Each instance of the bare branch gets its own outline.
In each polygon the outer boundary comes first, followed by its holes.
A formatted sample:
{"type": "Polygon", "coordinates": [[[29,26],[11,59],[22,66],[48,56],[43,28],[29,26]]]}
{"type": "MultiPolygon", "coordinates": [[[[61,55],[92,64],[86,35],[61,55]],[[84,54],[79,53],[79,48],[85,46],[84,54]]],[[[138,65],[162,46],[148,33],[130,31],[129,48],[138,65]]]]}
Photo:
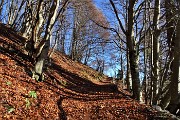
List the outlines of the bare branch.
{"type": "Polygon", "coordinates": [[[121,28],[121,29],[126,36],[126,32],[120,19],[118,15],[118,13],[114,3],[112,0],[109,0],[112,6],[117,19],[121,28]]]}

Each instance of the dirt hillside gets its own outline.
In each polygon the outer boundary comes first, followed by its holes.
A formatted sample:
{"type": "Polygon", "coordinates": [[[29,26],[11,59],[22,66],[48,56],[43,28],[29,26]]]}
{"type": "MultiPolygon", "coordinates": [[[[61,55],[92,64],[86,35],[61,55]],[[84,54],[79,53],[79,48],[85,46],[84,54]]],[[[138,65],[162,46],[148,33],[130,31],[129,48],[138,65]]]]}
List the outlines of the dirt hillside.
{"type": "Polygon", "coordinates": [[[146,105],[140,104],[131,98],[130,94],[126,91],[121,89],[117,90],[115,86],[111,84],[107,83],[107,77],[99,74],[99,73],[88,67],[79,63],[73,61],[66,56],[58,52],[55,52],[52,57],[52,62],[47,69],[45,73],[45,81],[41,82],[38,82],[32,79],[30,75],[32,67],[33,67],[29,60],[29,58],[24,52],[23,47],[25,39],[20,36],[14,31],[8,27],[0,23],[0,119],[17,120],[15,119],[32,120],[100,120],[150,120],[155,119],[156,112],[146,105]]]}

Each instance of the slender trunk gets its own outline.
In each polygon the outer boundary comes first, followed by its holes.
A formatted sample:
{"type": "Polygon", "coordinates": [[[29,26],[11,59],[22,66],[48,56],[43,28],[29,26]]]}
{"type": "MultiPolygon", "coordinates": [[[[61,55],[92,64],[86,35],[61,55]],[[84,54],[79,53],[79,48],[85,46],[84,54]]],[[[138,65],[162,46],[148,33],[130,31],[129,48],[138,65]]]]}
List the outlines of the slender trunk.
{"type": "Polygon", "coordinates": [[[34,49],[38,48],[37,47],[38,39],[39,39],[38,35],[39,31],[42,26],[44,20],[43,17],[43,0],[39,0],[39,5],[38,6],[36,18],[35,23],[34,29],[33,27],[32,32],[32,39],[34,43],[34,49]]]}
{"type": "MultiPolygon", "coordinates": [[[[147,104],[148,97],[147,90],[148,87],[146,86],[148,85],[147,82],[147,53],[146,46],[147,48],[146,42],[144,39],[144,49],[145,47],[144,52],[144,80],[143,78],[144,85],[144,89],[145,97],[144,95],[145,99],[145,103],[147,104]]],[[[145,40],[147,37],[145,33],[145,35],[145,40]]]]}
{"type": "Polygon", "coordinates": [[[9,2],[9,6],[8,17],[8,23],[6,24],[11,25],[12,23],[15,11],[14,8],[14,0],[13,0],[9,2]]]}
{"type": "Polygon", "coordinates": [[[127,46],[129,50],[130,67],[131,71],[132,81],[133,99],[134,98],[138,100],[140,100],[140,82],[139,78],[138,63],[138,52],[136,48],[136,45],[134,36],[134,32],[133,27],[134,29],[134,10],[135,0],[131,0],[133,1],[129,1],[128,12],[128,30],[126,34],[127,40],[127,46]]]}
{"type": "Polygon", "coordinates": [[[77,41],[76,30],[75,26],[73,29],[73,33],[71,47],[71,58],[72,60],[76,60],[76,54],[77,50],[76,52],[77,41]]]}
{"type": "MultiPolygon", "coordinates": [[[[146,105],[148,102],[148,90],[147,75],[147,57],[148,59],[147,54],[148,50],[146,49],[148,46],[148,44],[146,44],[146,40],[148,40],[147,35],[147,34],[145,31],[144,36],[144,81],[143,79],[144,85],[144,92],[145,96],[144,94],[145,102],[146,105]]],[[[146,32],[147,30],[147,18],[145,17],[147,17],[146,13],[147,15],[146,11],[147,13],[146,8],[147,10],[147,1],[145,0],[145,4],[144,19],[143,23],[145,26],[145,30],[146,32]]]]}
{"type": "MultiPolygon", "coordinates": [[[[48,56],[50,57],[48,58],[51,58],[55,50],[56,49],[57,49],[58,42],[60,41],[60,35],[59,37],[60,31],[60,30],[59,28],[56,32],[55,38],[54,39],[54,43],[53,44],[55,45],[51,46],[51,51],[50,51],[48,56]]],[[[51,43],[51,45],[52,45],[52,44],[51,43]]]]}
{"type": "Polygon", "coordinates": [[[152,68],[153,76],[152,75],[153,79],[153,99],[152,104],[155,105],[157,104],[157,98],[156,96],[158,92],[159,76],[159,42],[160,34],[159,27],[159,23],[160,7],[160,0],[156,0],[155,3],[154,15],[153,20],[153,29],[154,27],[153,36],[153,41],[152,39],[153,43],[153,64],[152,68]]]}
{"type": "MultiPolygon", "coordinates": [[[[127,86],[127,90],[130,92],[132,88],[131,89],[132,84],[132,80],[130,70],[129,56],[129,50],[128,47],[126,52],[127,60],[127,69],[126,78],[127,86]]],[[[126,1],[126,9],[125,13],[126,11],[125,18],[125,28],[128,29],[128,1],[126,1]]]]}
{"type": "Polygon", "coordinates": [[[87,65],[91,52],[91,48],[88,48],[88,45],[87,48],[86,53],[84,61],[84,65],[87,65]]]}
{"type": "Polygon", "coordinates": [[[60,50],[64,55],[65,53],[65,32],[62,36],[61,41],[61,50],[60,50]]]}
{"type": "MultiPolygon", "coordinates": [[[[149,99],[150,103],[149,101],[150,105],[152,105],[153,93],[153,80],[152,75],[153,77],[152,68],[152,67],[151,68],[150,71],[150,77],[151,75],[150,80],[150,94],[149,92],[150,96],[150,101],[149,99]]],[[[152,66],[153,62],[152,64],[153,56],[152,58],[153,54],[153,48],[152,50],[153,43],[152,45],[153,41],[152,43],[153,36],[151,32],[152,31],[149,32],[150,36],[150,47],[151,45],[150,50],[150,58],[149,56],[150,61],[149,59],[150,63],[149,62],[150,66],[152,66]]]]}
{"type": "Polygon", "coordinates": [[[24,20],[22,24],[21,34],[22,33],[24,34],[22,36],[26,38],[30,38],[30,37],[32,30],[32,24],[33,26],[32,21],[33,21],[32,18],[32,5],[31,4],[33,3],[28,2],[27,1],[25,10],[24,15],[24,20]]]}
{"type": "Polygon", "coordinates": [[[131,87],[130,80],[131,82],[130,78],[131,80],[130,73],[129,60],[129,56],[128,49],[126,55],[127,53],[127,68],[126,79],[127,85],[127,89],[130,93],[131,87]]]}
{"type": "Polygon", "coordinates": [[[123,78],[124,72],[123,60],[122,49],[122,40],[120,43],[121,48],[120,46],[120,50],[121,53],[120,58],[120,63],[121,71],[120,76],[120,80],[123,81],[123,89],[125,85],[124,78],[123,80],[124,76],[123,78]]]}

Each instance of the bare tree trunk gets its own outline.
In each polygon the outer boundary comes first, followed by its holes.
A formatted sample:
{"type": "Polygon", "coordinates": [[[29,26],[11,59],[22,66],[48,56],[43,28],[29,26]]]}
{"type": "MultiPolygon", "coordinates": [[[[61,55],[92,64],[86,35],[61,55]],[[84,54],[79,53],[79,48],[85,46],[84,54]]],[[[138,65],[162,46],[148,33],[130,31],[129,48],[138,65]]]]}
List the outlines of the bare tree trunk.
{"type": "Polygon", "coordinates": [[[43,17],[43,0],[39,0],[39,2],[37,10],[36,18],[34,27],[32,29],[32,38],[34,45],[33,43],[34,47],[33,45],[34,49],[36,49],[38,44],[38,40],[39,36],[38,35],[39,31],[42,26],[44,20],[43,17]]]}
{"type": "MultiPolygon", "coordinates": [[[[144,35],[144,76],[143,80],[144,88],[144,92],[145,96],[144,94],[145,100],[145,104],[149,103],[148,102],[148,89],[147,74],[147,63],[148,59],[147,61],[148,58],[147,54],[148,50],[146,49],[148,46],[148,44],[146,44],[146,39],[149,39],[147,38],[147,34],[145,31],[144,35]]],[[[143,23],[145,26],[145,30],[146,32],[147,30],[147,17],[146,19],[147,16],[147,12],[146,14],[147,10],[146,11],[147,7],[147,1],[145,0],[145,9],[143,19],[144,19],[143,23]]]]}
{"type": "Polygon", "coordinates": [[[31,47],[30,47],[31,49],[29,51],[29,55],[32,56],[32,62],[35,62],[35,57],[34,59],[32,55],[36,52],[35,51],[37,48],[37,46],[40,41],[37,40],[39,39],[38,35],[41,25],[42,27],[43,20],[44,20],[42,16],[43,14],[43,0],[40,0],[38,4],[36,16],[34,21],[35,21],[33,25],[31,25],[32,27],[32,34],[30,40],[28,42],[30,43],[31,47]]]}
{"type": "Polygon", "coordinates": [[[152,70],[153,76],[152,75],[153,79],[153,99],[152,104],[155,105],[157,104],[157,98],[156,96],[158,92],[159,82],[159,74],[160,76],[159,71],[159,42],[160,34],[159,27],[158,23],[159,24],[160,8],[160,0],[155,0],[155,7],[154,11],[153,24],[153,41],[152,39],[153,43],[153,60],[152,58],[153,62],[152,70]]]}
{"type": "Polygon", "coordinates": [[[29,0],[26,4],[26,6],[24,14],[24,20],[22,24],[21,34],[22,33],[24,34],[22,36],[26,38],[30,38],[31,36],[33,22],[31,21],[33,21],[32,18],[33,18],[32,11],[33,7],[32,9],[32,4],[29,0]]]}
{"type": "Polygon", "coordinates": [[[132,81],[133,99],[134,98],[138,100],[140,100],[140,82],[139,78],[138,63],[138,52],[137,50],[135,41],[134,36],[134,29],[133,31],[134,25],[134,9],[135,1],[137,0],[131,0],[130,2],[129,0],[128,13],[128,30],[126,34],[127,40],[127,46],[129,50],[130,67],[131,71],[132,81]]]}
{"type": "Polygon", "coordinates": [[[76,50],[77,46],[77,34],[76,29],[78,28],[74,27],[73,29],[73,33],[71,47],[71,58],[72,60],[76,60],[77,54],[77,48],[76,50]]]}
{"type": "Polygon", "coordinates": [[[35,67],[34,66],[33,77],[38,81],[40,81],[44,79],[43,72],[44,62],[47,57],[50,45],[50,35],[52,28],[53,27],[56,20],[57,13],[59,5],[59,0],[54,0],[50,9],[50,11],[46,27],[45,34],[43,39],[38,46],[36,50],[36,53],[33,54],[33,58],[36,58],[35,67]]]}
{"type": "Polygon", "coordinates": [[[180,14],[178,20],[178,21],[176,29],[176,36],[174,48],[174,58],[172,71],[171,82],[171,99],[169,107],[170,107],[170,112],[172,113],[176,113],[177,109],[176,105],[180,103],[176,102],[178,101],[177,96],[178,98],[178,90],[179,78],[180,74],[179,76],[180,58],[180,51],[179,53],[180,47],[180,19],[179,21],[180,16],[180,14]]]}
{"type": "MultiPolygon", "coordinates": [[[[145,99],[145,103],[147,104],[148,100],[148,88],[147,75],[147,57],[148,59],[147,55],[147,51],[146,46],[147,48],[146,42],[144,39],[144,49],[145,47],[144,52],[144,78],[143,79],[144,91],[145,97],[144,95],[145,99]]],[[[147,39],[147,35],[145,33],[145,39],[147,39]]],[[[146,14],[146,13],[145,12],[145,14],[146,14]]],[[[145,17],[145,19],[146,19],[146,18],[145,17]]]]}
{"type": "Polygon", "coordinates": [[[87,48],[86,53],[84,61],[84,65],[87,65],[88,63],[88,61],[90,57],[91,52],[91,48],[88,48],[88,45],[87,48]]]}
{"type": "MultiPolygon", "coordinates": [[[[172,74],[172,68],[169,66],[173,66],[174,50],[173,51],[174,47],[173,49],[175,38],[175,32],[174,21],[172,21],[173,13],[172,14],[173,9],[172,11],[174,5],[171,2],[173,1],[172,0],[166,1],[165,2],[166,14],[167,30],[167,41],[169,49],[169,60],[164,71],[162,79],[163,83],[166,80],[169,69],[170,70],[172,74]]],[[[171,88],[169,87],[168,91],[165,96],[161,101],[161,104],[160,104],[163,110],[164,109],[168,106],[168,105],[171,99],[171,88]]],[[[173,84],[173,80],[171,83],[172,78],[170,81],[170,86],[172,83],[172,87],[174,83],[173,84]]]]}
{"type": "Polygon", "coordinates": [[[127,89],[130,93],[131,87],[130,80],[131,82],[130,78],[131,79],[130,75],[130,71],[129,60],[129,54],[127,49],[127,68],[126,79],[127,85],[127,89]]]}
{"type": "MultiPolygon", "coordinates": [[[[61,47],[60,51],[64,54],[65,54],[65,38],[66,30],[63,31],[65,32],[61,33],[61,42],[60,40],[61,47]]],[[[65,30],[65,27],[64,28],[65,30]]]]}

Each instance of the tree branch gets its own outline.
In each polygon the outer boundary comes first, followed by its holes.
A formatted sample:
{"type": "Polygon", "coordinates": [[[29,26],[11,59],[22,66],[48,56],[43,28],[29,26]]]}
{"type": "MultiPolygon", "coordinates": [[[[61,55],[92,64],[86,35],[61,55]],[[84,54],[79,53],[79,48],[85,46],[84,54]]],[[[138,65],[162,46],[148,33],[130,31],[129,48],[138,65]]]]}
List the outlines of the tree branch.
{"type": "Polygon", "coordinates": [[[126,32],[120,19],[118,15],[117,9],[116,9],[115,5],[112,0],[109,0],[113,8],[113,10],[119,23],[121,29],[126,36],[126,32]]]}

